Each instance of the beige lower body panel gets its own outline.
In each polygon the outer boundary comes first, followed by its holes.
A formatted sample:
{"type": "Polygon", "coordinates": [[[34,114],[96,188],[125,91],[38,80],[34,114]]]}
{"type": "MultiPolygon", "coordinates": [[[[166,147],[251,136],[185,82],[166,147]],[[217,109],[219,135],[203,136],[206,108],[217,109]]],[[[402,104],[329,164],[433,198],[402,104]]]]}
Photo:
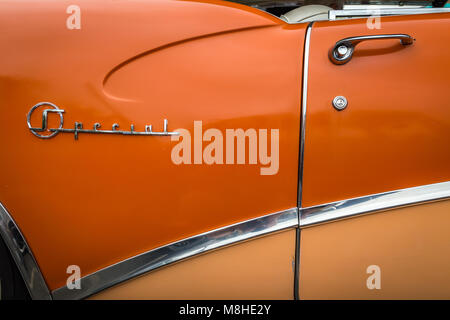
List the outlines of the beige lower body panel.
{"type": "Polygon", "coordinates": [[[295,230],[291,229],[227,247],[186,260],[160,269],[108,289],[91,297],[91,299],[293,299],[293,292],[294,274],[293,263],[295,255],[295,230]]]}
{"type": "Polygon", "coordinates": [[[300,299],[450,299],[450,200],[442,201],[401,208],[329,223],[301,230],[300,281],[300,299]],[[369,266],[379,266],[379,289],[375,288],[369,289],[367,282],[370,276],[369,287],[375,285],[374,272],[366,273],[369,266]]]}

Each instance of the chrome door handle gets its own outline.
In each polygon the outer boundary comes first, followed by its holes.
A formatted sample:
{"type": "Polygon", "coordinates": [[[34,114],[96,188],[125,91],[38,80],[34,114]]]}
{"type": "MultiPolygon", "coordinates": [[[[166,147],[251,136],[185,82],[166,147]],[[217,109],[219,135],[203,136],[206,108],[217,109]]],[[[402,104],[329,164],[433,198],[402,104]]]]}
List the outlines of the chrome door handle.
{"type": "Polygon", "coordinates": [[[406,34],[384,34],[382,35],[371,35],[352,37],[346,38],[339,40],[329,52],[329,57],[331,61],[335,64],[339,65],[344,64],[350,61],[353,55],[356,45],[363,41],[370,40],[396,39],[399,39],[402,45],[411,45],[415,40],[414,38],[406,34]]]}

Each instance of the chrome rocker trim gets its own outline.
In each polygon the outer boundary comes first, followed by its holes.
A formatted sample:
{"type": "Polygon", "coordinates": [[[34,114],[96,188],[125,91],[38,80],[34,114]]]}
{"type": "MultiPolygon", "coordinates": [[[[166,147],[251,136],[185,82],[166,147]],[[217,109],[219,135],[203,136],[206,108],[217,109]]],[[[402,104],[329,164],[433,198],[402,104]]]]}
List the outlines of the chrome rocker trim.
{"type": "Polygon", "coordinates": [[[83,277],[81,280],[81,289],[74,289],[70,290],[66,286],[56,289],[52,293],[54,299],[82,299],[92,295],[110,287],[148,272],[175,262],[209,251],[246,240],[289,228],[294,228],[298,226],[298,208],[294,208],[224,227],[163,246],[120,262],[83,277]]]}
{"type": "Polygon", "coordinates": [[[300,209],[300,228],[308,227],[318,224],[356,216],[358,215],[370,213],[411,205],[450,198],[450,181],[410,188],[387,192],[345,200],[300,209]]]}
{"type": "Polygon", "coordinates": [[[43,300],[51,300],[52,298],[48,288],[31,250],[17,225],[4,206],[0,202],[0,235],[8,248],[18,268],[32,299],[43,300]]]}

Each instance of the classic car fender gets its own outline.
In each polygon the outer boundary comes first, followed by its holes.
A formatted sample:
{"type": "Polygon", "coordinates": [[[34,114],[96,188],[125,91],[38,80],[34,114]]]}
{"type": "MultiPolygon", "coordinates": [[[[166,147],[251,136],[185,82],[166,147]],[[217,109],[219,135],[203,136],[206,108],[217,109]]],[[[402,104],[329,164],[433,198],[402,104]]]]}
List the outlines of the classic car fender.
{"type": "MultiPolygon", "coordinates": [[[[105,2],[88,0],[79,2],[81,22],[80,29],[67,27],[69,2],[39,1],[3,1],[0,5],[0,27],[10,31],[0,35],[1,50],[0,73],[0,142],[7,157],[0,158],[0,201],[18,226],[35,257],[50,292],[65,287],[68,266],[78,265],[84,277],[157,248],[213,230],[275,213],[294,213],[289,227],[295,227],[296,217],[302,57],[306,25],[290,26],[266,13],[245,6],[219,1],[179,1],[105,2]],[[80,129],[147,132],[151,124],[153,133],[184,128],[194,134],[194,121],[199,121],[204,131],[214,128],[225,134],[227,129],[259,130],[275,130],[279,136],[279,166],[273,175],[261,175],[261,168],[269,166],[260,162],[249,165],[206,164],[193,158],[191,164],[175,164],[170,157],[175,143],[169,136],[147,136],[83,134],[80,129]],[[45,107],[48,111],[48,128],[64,128],[71,132],[54,132],[51,139],[39,139],[40,133],[34,129],[41,126],[45,107]],[[30,112],[31,107],[44,102],[30,112]]],[[[94,285],[87,292],[72,290],[70,294],[82,297],[151,269],[148,265],[130,265],[132,270],[124,268],[124,274],[94,285]]],[[[283,219],[272,231],[286,227],[283,219]]],[[[250,237],[258,236],[262,232],[253,232],[250,237]]]]}

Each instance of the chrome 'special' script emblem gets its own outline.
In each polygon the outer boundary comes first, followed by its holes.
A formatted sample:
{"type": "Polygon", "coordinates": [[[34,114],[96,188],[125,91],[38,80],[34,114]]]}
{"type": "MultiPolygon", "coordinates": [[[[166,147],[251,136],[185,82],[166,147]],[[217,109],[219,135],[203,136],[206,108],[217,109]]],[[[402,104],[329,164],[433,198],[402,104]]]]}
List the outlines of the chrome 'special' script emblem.
{"type": "Polygon", "coordinates": [[[164,118],[164,127],[162,132],[156,132],[152,131],[152,125],[145,125],[145,131],[135,131],[132,123],[129,131],[119,130],[119,124],[114,123],[111,130],[100,130],[101,124],[96,122],[93,126],[93,129],[83,129],[83,124],[80,122],[75,122],[73,129],[63,128],[63,113],[66,112],[50,102],[41,102],[32,107],[27,115],[27,121],[28,127],[33,134],[38,137],[44,139],[52,138],[53,137],[60,132],[73,133],[75,140],[78,140],[78,133],[108,134],[135,135],[160,136],[165,136],[178,135],[178,132],[168,132],[168,120],[164,118]],[[31,124],[31,116],[35,109],[42,106],[47,106],[52,107],[42,111],[42,127],[33,127],[31,124]],[[60,123],[58,128],[48,128],[48,113],[58,113],[59,115],[60,123]],[[51,132],[45,136],[44,132],[51,132]]]}

